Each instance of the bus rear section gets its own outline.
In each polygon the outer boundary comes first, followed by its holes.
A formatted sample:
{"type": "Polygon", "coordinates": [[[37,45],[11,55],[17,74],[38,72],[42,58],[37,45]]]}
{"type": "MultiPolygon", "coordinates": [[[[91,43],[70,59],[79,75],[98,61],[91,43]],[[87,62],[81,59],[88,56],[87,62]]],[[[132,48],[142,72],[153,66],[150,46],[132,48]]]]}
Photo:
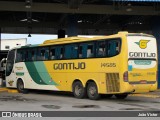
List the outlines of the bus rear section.
{"type": "Polygon", "coordinates": [[[155,91],[157,88],[157,67],[158,63],[157,56],[157,48],[156,39],[152,36],[142,34],[136,35],[132,34],[128,34],[127,38],[128,50],[128,72],[127,70],[125,74],[124,72],[124,82],[128,82],[130,87],[127,89],[131,89],[132,92],[132,89],[134,93],[138,93],[155,91]]]}

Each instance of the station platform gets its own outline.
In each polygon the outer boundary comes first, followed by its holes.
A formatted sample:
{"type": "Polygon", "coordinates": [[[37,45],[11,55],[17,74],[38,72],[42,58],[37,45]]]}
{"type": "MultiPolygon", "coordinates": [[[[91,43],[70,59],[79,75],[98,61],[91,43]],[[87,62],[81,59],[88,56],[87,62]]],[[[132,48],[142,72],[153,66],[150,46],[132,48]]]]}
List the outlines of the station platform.
{"type": "Polygon", "coordinates": [[[142,97],[157,98],[160,98],[160,89],[157,90],[153,92],[146,93],[136,94],[131,94],[128,96],[136,96],[139,97],[137,96],[142,97]]]}

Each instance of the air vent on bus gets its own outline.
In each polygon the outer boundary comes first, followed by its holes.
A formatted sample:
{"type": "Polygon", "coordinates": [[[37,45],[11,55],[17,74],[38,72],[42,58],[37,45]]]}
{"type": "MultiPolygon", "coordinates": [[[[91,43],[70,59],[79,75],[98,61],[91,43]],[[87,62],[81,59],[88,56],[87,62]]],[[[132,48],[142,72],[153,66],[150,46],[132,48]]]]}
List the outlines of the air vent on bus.
{"type": "Polygon", "coordinates": [[[120,83],[119,82],[119,73],[106,73],[106,81],[107,93],[114,92],[119,92],[120,83]]]}

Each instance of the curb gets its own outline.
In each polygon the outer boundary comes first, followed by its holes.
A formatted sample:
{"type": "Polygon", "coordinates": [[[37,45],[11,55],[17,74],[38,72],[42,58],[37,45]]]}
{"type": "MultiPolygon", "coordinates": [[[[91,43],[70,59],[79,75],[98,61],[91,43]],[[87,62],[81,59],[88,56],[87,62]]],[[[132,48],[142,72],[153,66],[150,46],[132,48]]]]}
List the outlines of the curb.
{"type": "Polygon", "coordinates": [[[19,92],[15,89],[8,89],[8,91],[6,92],[11,93],[17,93],[19,92]]]}
{"type": "Polygon", "coordinates": [[[156,91],[156,92],[160,92],[160,89],[159,89],[157,90],[156,91]]]}
{"type": "Polygon", "coordinates": [[[0,88],[0,92],[4,92],[13,93],[17,93],[19,92],[15,89],[4,88],[0,88]]]}
{"type": "Polygon", "coordinates": [[[135,94],[131,94],[128,96],[134,96],[145,97],[156,98],[160,98],[160,92],[159,94],[160,90],[160,89],[157,89],[156,91],[148,93],[143,93],[135,94]]]}
{"type": "Polygon", "coordinates": [[[0,88],[0,92],[7,92],[8,91],[7,88],[0,88]]]}
{"type": "Polygon", "coordinates": [[[153,94],[155,95],[151,94],[131,94],[130,96],[145,97],[154,98],[160,98],[160,95],[157,95],[153,94]]]}

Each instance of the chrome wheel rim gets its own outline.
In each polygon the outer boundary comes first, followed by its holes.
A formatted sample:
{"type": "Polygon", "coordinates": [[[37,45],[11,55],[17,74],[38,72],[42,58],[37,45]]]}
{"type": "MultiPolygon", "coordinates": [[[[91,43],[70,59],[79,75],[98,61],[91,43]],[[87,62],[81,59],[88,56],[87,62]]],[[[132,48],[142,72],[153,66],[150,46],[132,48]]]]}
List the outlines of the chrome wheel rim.
{"type": "Polygon", "coordinates": [[[96,88],[92,86],[92,87],[89,88],[89,93],[91,96],[95,96],[96,92],[97,92],[96,88]]]}
{"type": "Polygon", "coordinates": [[[80,96],[82,92],[82,89],[78,84],[75,88],[75,94],[78,96],[80,96]]]}

